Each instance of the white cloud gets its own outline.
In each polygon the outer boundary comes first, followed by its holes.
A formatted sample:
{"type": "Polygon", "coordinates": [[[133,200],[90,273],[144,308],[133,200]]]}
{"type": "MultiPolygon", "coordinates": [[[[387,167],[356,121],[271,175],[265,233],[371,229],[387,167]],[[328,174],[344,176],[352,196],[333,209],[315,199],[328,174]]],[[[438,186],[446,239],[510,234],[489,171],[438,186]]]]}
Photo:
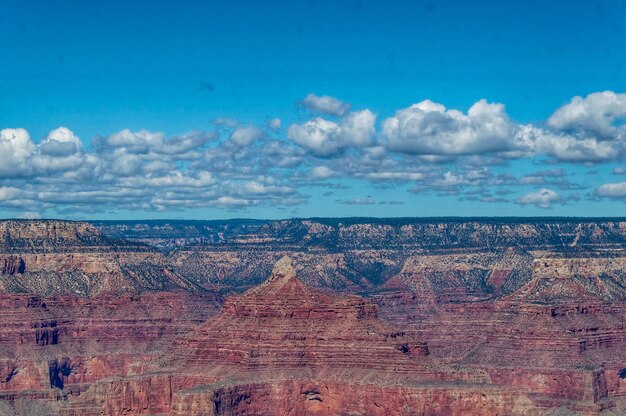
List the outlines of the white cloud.
{"type": "Polygon", "coordinates": [[[602,141],[595,138],[580,138],[566,133],[549,131],[532,125],[520,126],[517,138],[533,148],[536,154],[545,154],[554,157],[558,160],[572,162],[605,162],[615,160],[621,158],[623,145],[615,141],[602,141]]]}
{"type": "Polygon", "coordinates": [[[388,142],[389,148],[395,151],[412,154],[433,155],[459,155],[509,151],[516,150],[517,146],[514,140],[516,125],[510,121],[502,104],[492,104],[484,100],[480,100],[471,107],[466,114],[456,110],[448,110],[442,105],[428,100],[424,100],[405,109],[398,110],[393,117],[387,118],[383,123],[382,131],[388,142]]]}
{"type": "Polygon", "coordinates": [[[312,169],[311,172],[310,176],[313,178],[318,179],[325,179],[331,177],[335,174],[335,172],[327,167],[328,166],[317,166],[312,169]]]}
{"type": "Polygon", "coordinates": [[[616,119],[626,116],[626,94],[617,94],[611,91],[604,91],[590,94],[584,98],[577,96],[573,98],[570,102],[557,109],[548,120],[548,125],[555,129],[585,136],[597,137],[601,139],[616,139],[616,136],[624,136],[624,130],[623,126],[619,127],[614,125],[616,119]]]}
{"type": "Polygon", "coordinates": [[[162,145],[164,138],[163,133],[155,133],[145,130],[133,132],[128,129],[125,129],[121,131],[113,134],[106,138],[106,144],[111,147],[116,147],[123,148],[132,153],[146,153],[150,150],[156,150],[162,145]]]}
{"type": "Polygon", "coordinates": [[[464,114],[456,110],[446,109],[443,105],[426,100],[402,110],[384,121],[382,131],[391,150],[411,154],[448,156],[493,153],[505,158],[531,157],[535,155],[545,154],[559,160],[573,162],[604,162],[618,160],[624,155],[624,142],[626,138],[626,126],[615,126],[615,122],[626,115],[626,94],[605,92],[592,94],[585,98],[576,97],[568,104],[557,110],[548,121],[548,129],[531,124],[523,125],[512,122],[508,117],[502,104],[489,104],[484,99],[476,103],[464,114]]]}
{"type": "Polygon", "coordinates": [[[300,125],[294,124],[289,127],[288,132],[288,137],[296,143],[305,148],[312,150],[315,154],[324,156],[334,153],[338,150],[338,146],[334,139],[339,133],[339,126],[335,123],[319,117],[300,125]]]}
{"type": "Polygon", "coordinates": [[[622,182],[620,183],[614,183],[604,184],[600,186],[596,189],[596,195],[600,197],[613,198],[622,198],[626,197],[626,182],[622,182]]]}
{"type": "Polygon", "coordinates": [[[23,175],[27,173],[29,169],[29,160],[34,153],[36,148],[27,131],[21,127],[16,129],[6,129],[0,130],[0,178],[5,177],[15,177],[23,175]]]}
{"type": "MultiPolygon", "coordinates": [[[[559,168],[558,162],[599,163],[623,161],[626,137],[621,123],[623,94],[605,92],[574,99],[553,114],[548,123],[521,125],[509,120],[503,105],[480,100],[464,113],[427,100],[397,111],[376,129],[376,115],[370,110],[348,111],[348,105],[330,97],[309,96],[309,105],[336,118],[314,116],[286,129],[286,138],[275,137],[283,123],[278,119],[268,120],[259,126],[239,124],[231,120],[220,120],[220,129],[211,133],[197,131],[169,138],[160,132],[123,130],[106,137],[95,137],[88,148],[69,128],[60,127],[52,131],[39,143],[33,141],[25,129],[0,129],[0,207],[26,212],[91,212],[114,209],[159,210],[216,207],[239,209],[261,205],[288,206],[305,202],[307,198],[299,193],[303,186],[348,186],[321,180],[329,178],[350,178],[373,183],[389,190],[397,183],[412,183],[401,191],[444,193],[468,199],[499,202],[497,187],[531,185],[544,188],[519,197],[515,203],[545,208],[575,200],[578,196],[567,192],[585,187],[588,177],[580,184],[569,182],[577,172],[575,167],[559,168]],[[515,169],[539,162],[553,164],[550,170],[518,175],[510,174],[511,164],[518,163],[515,169]],[[526,162],[513,162],[510,158],[525,158],[526,162]]],[[[599,198],[626,198],[626,184],[596,185],[595,196],[599,198]]],[[[342,201],[345,203],[373,203],[367,198],[342,201]]],[[[615,168],[614,174],[623,174],[626,170],[615,168]]]]}
{"type": "Polygon", "coordinates": [[[364,147],[370,144],[372,137],[375,133],[375,129],[374,125],[376,120],[376,115],[369,110],[363,110],[350,113],[340,121],[340,139],[342,147],[354,146],[355,147],[364,147]]]}
{"type": "MultiPolygon", "coordinates": [[[[217,138],[217,133],[207,133],[199,131],[195,132],[191,132],[181,136],[177,136],[167,140],[163,134],[159,132],[152,132],[144,129],[136,132],[125,129],[104,138],[100,137],[95,140],[95,144],[98,149],[104,152],[108,152],[112,150],[121,149],[126,153],[131,154],[153,154],[161,154],[182,156],[200,147],[206,143],[217,138]]],[[[192,153],[187,156],[198,157],[201,155],[192,153]]]]}
{"type": "Polygon", "coordinates": [[[69,129],[65,127],[59,127],[48,134],[38,147],[38,152],[31,157],[31,166],[38,172],[46,172],[46,173],[71,170],[84,164],[85,160],[82,141],[69,129]]]}
{"type": "Polygon", "coordinates": [[[369,110],[363,110],[348,114],[337,123],[319,117],[308,121],[300,125],[294,124],[289,127],[287,134],[289,139],[309,150],[314,154],[318,156],[331,156],[347,148],[352,147],[360,148],[370,145],[375,132],[374,124],[377,116],[369,110]]]}
{"type": "Polygon", "coordinates": [[[247,206],[251,204],[250,200],[239,198],[235,198],[228,196],[223,196],[218,198],[215,205],[219,206],[228,207],[234,208],[247,206]]]}
{"type": "Polygon", "coordinates": [[[181,136],[177,136],[168,140],[165,140],[158,144],[156,149],[152,151],[169,155],[176,155],[179,159],[180,157],[190,159],[199,157],[201,155],[196,151],[205,144],[214,140],[219,136],[215,133],[208,133],[200,131],[196,131],[185,134],[181,136]]]}
{"type": "Polygon", "coordinates": [[[622,159],[624,155],[626,136],[626,126],[618,122],[626,116],[626,94],[617,94],[611,91],[605,91],[590,94],[584,98],[579,96],[572,98],[570,102],[557,109],[547,121],[548,130],[530,125],[521,127],[521,135],[534,144],[536,153],[543,153],[554,157],[558,160],[576,162],[608,162],[622,159]]]}
{"type": "Polygon", "coordinates": [[[318,96],[312,93],[306,96],[301,102],[304,107],[312,111],[334,116],[342,116],[350,110],[350,105],[330,96],[318,96]]]}
{"type": "Polygon", "coordinates": [[[190,187],[197,188],[206,187],[215,183],[215,180],[209,172],[201,172],[195,177],[187,175],[179,171],[162,176],[158,176],[147,178],[145,181],[145,185],[153,187],[190,187]]]}
{"type": "Polygon", "coordinates": [[[531,192],[517,199],[517,203],[521,205],[533,205],[539,208],[548,209],[552,208],[552,204],[562,202],[561,196],[556,192],[549,189],[543,188],[537,191],[531,192]]]}
{"type": "Polygon", "coordinates": [[[217,127],[230,128],[235,128],[239,124],[237,120],[227,117],[219,117],[212,120],[212,124],[217,127]]]}
{"type": "Polygon", "coordinates": [[[74,154],[82,151],[82,142],[72,131],[65,127],[59,127],[49,133],[45,139],[42,142],[39,147],[41,153],[54,156],[65,156],[74,154]]]}
{"type": "Polygon", "coordinates": [[[244,126],[246,127],[241,127],[233,131],[230,137],[230,141],[239,147],[243,147],[251,145],[254,142],[264,137],[264,132],[259,128],[252,126],[244,126]]]}
{"type": "Polygon", "coordinates": [[[20,194],[20,190],[16,188],[12,187],[0,187],[0,201],[5,201],[10,200],[15,198],[20,194]]]}
{"type": "Polygon", "coordinates": [[[302,203],[303,199],[296,190],[286,185],[288,179],[284,176],[275,177],[267,173],[276,168],[292,168],[300,162],[302,152],[294,145],[267,140],[262,130],[255,127],[242,127],[229,138],[220,140],[218,133],[193,132],[168,139],[162,134],[143,130],[137,132],[123,130],[108,137],[96,137],[91,150],[85,150],[80,140],[71,130],[62,127],[51,131],[39,145],[32,142],[26,129],[4,129],[0,138],[0,207],[25,211],[42,212],[48,209],[92,213],[109,209],[144,210],[182,209],[212,206],[233,209],[265,204],[280,205],[292,205],[302,203]],[[244,147],[253,140],[263,140],[263,145],[258,147],[244,147]],[[207,157],[212,151],[215,157],[207,157]]]}
{"type": "Polygon", "coordinates": [[[445,187],[454,186],[458,186],[466,183],[466,181],[463,176],[463,175],[455,173],[448,171],[443,174],[443,178],[439,179],[440,180],[435,181],[435,185],[445,187]]]}

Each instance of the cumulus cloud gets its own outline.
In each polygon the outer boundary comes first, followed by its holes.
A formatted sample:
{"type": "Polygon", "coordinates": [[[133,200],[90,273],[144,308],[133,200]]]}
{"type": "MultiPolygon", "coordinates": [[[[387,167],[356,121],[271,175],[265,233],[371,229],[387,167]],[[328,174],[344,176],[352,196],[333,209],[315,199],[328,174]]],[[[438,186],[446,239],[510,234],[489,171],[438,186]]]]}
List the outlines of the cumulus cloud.
{"type": "Polygon", "coordinates": [[[37,148],[30,161],[31,167],[36,175],[37,172],[48,174],[59,171],[64,172],[80,166],[84,165],[86,161],[82,141],[72,131],[65,127],[60,127],[50,132],[42,141],[37,148]]]}
{"type": "MultiPolygon", "coordinates": [[[[145,130],[135,131],[125,129],[106,137],[97,137],[93,142],[94,147],[101,153],[116,151],[128,154],[144,155],[151,154],[159,154],[177,156],[184,155],[198,148],[217,137],[216,133],[208,133],[200,131],[196,132],[191,132],[184,135],[166,139],[163,133],[145,130]]],[[[193,153],[191,157],[197,157],[198,153],[193,153]]]]}
{"type": "Polygon", "coordinates": [[[523,125],[510,121],[503,104],[489,103],[483,99],[474,104],[465,114],[457,110],[448,109],[441,104],[426,100],[396,112],[394,116],[383,121],[382,132],[390,149],[397,152],[435,156],[479,155],[490,153],[506,158],[531,157],[535,155],[546,155],[562,161],[575,162],[604,162],[617,160],[623,157],[626,127],[617,122],[626,115],[626,94],[616,94],[612,92],[590,94],[587,98],[576,97],[569,103],[556,110],[544,127],[531,124],[523,125]]]}
{"type": "Polygon", "coordinates": [[[374,172],[358,173],[354,176],[368,179],[374,181],[398,181],[402,182],[411,181],[416,181],[421,180],[425,178],[425,174],[420,172],[409,172],[411,171],[397,172],[383,171],[381,172],[374,172]]]}
{"type": "Polygon", "coordinates": [[[626,182],[622,182],[618,183],[614,183],[604,184],[600,186],[596,189],[595,193],[598,197],[605,198],[609,198],[620,199],[626,197],[626,182]]]}
{"type": "Polygon", "coordinates": [[[264,132],[259,128],[252,126],[245,126],[237,129],[233,131],[230,137],[230,141],[236,145],[242,147],[251,145],[255,141],[264,137],[264,132]]]}
{"type": "Polygon", "coordinates": [[[619,142],[615,141],[603,141],[593,137],[579,137],[562,132],[548,130],[538,127],[530,125],[520,127],[517,136],[520,142],[524,142],[529,147],[533,148],[535,154],[545,154],[562,161],[573,162],[607,162],[621,158],[623,145],[619,142]]]}
{"type": "Polygon", "coordinates": [[[626,138],[626,126],[620,122],[626,115],[626,94],[618,94],[608,91],[589,94],[584,98],[579,96],[572,98],[570,102],[557,109],[547,120],[547,128],[531,125],[521,126],[519,136],[528,142],[534,144],[535,152],[539,154],[546,154],[562,161],[577,162],[593,162],[598,163],[619,160],[623,158],[625,149],[624,142],[626,138]]]}
{"type": "Polygon", "coordinates": [[[576,135],[596,137],[600,139],[610,139],[623,138],[625,130],[623,124],[619,126],[614,125],[617,120],[626,116],[626,94],[617,94],[611,91],[604,91],[590,94],[584,98],[577,96],[554,112],[548,120],[548,125],[555,129],[569,132],[576,135]]]}
{"type": "Polygon", "coordinates": [[[137,132],[133,132],[128,129],[124,129],[105,138],[106,144],[111,147],[118,148],[123,148],[127,151],[133,153],[145,153],[151,149],[155,149],[163,143],[164,137],[162,133],[156,133],[145,130],[141,130],[137,132]]]}
{"type": "MultiPolygon", "coordinates": [[[[345,180],[368,182],[372,187],[427,194],[456,196],[461,200],[504,203],[504,195],[520,192],[514,188],[531,185],[543,188],[509,201],[520,205],[547,208],[575,200],[576,195],[565,191],[587,187],[597,198],[626,198],[625,183],[588,185],[589,177],[581,181],[583,185],[571,182],[576,174],[597,164],[622,161],[624,156],[624,94],[605,92],[575,98],[554,112],[547,122],[523,125],[510,120],[503,105],[480,100],[463,113],[427,99],[397,111],[377,125],[377,115],[368,109],[350,111],[350,106],[334,98],[310,95],[302,102],[312,113],[310,117],[288,127],[281,137],[281,119],[265,120],[258,126],[229,119],[214,120],[214,132],[195,131],[171,137],[159,132],[127,129],[94,138],[87,145],[68,128],[60,126],[38,141],[32,140],[25,128],[0,129],[0,208],[24,212],[95,212],[99,210],[181,210],[205,207],[215,207],[233,210],[264,205],[282,207],[306,203],[308,197],[300,192],[313,185],[336,189],[347,189],[351,184],[345,180]],[[552,167],[519,175],[530,164],[552,167]],[[585,168],[566,165],[560,163],[585,164],[585,168]]],[[[370,205],[378,202],[368,197],[336,200],[336,203],[370,205]]],[[[623,174],[625,169],[615,168],[613,174],[623,174]]]]}
{"type": "Polygon", "coordinates": [[[41,153],[44,154],[54,156],[65,156],[74,154],[82,151],[82,142],[72,131],[65,127],[60,127],[50,132],[42,142],[39,147],[41,153]]]}
{"type": "Polygon", "coordinates": [[[350,105],[330,96],[319,96],[312,93],[307,95],[304,99],[300,101],[300,104],[311,111],[333,116],[342,116],[350,110],[350,105]]]}
{"type": "Polygon", "coordinates": [[[114,209],[137,210],[172,210],[202,207],[219,207],[234,209],[266,204],[279,205],[296,205],[306,199],[288,184],[285,175],[276,175],[274,171],[282,169],[281,164],[292,167],[297,165],[298,151],[295,146],[280,146],[274,141],[267,140],[261,129],[254,127],[239,127],[221,141],[218,133],[194,132],[169,138],[158,132],[125,130],[93,139],[91,149],[85,149],[81,140],[69,129],[62,127],[52,131],[38,144],[34,143],[25,129],[4,129],[0,136],[0,207],[37,212],[52,209],[58,212],[94,212],[114,209]],[[265,146],[254,148],[250,145],[256,140],[262,140],[265,146]]]}
{"type": "Polygon", "coordinates": [[[321,118],[316,118],[301,125],[294,124],[289,127],[288,136],[291,140],[305,148],[312,150],[316,155],[329,155],[337,151],[339,147],[335,138],[339,136],[339,128],[338,124],[321,118]]]}
{"type": "Polygon", "coordinates": [[[363,110],[350,113],[338,122],[330,121],[320,117],[308,121],[302,124],[294,124],[289,127],[287,134],[288,138],[302,147],[311,151],[314,155],[323,157],[334,155],[350,147],[361,148],[372,144],[372,139],[375,133],[375,127],[376,115],[369,110],[363,110]]]}
{"type": "Polygon", "coordinates": [[[18,188],[10,187],[0,187],[0,201],[6,201],[14,199],[17,195],[19,195],[20,191],[18,188]]]}
{"type": "Polygon", "coordinates": [[[321,166],[317,166],[312,169],[311,172],[311,177],[317,179],[325,179],[331,177],[336,173],[327,167],[322,165],[321,166]]]}
{"type": "Polygon", "coordinates": [[[519,179],[519,183],[522,185],[537,185],[546,183],[549,179],[556,178],[562,178],[565,176],[565,172],[561,168],[557,169],[553,169],[535,172],[525,175],[519,179]]]}
{"type": "Polygon", "coordinates": [[[428,100],[424,100],[407,108],[397,111],[394,116],[386,119],[383,123],[382,131],[388,142],[389,148],[395,151],[413,154],[434,155],[460,155],[510,151],[518,148],[515,142],[515,124],[510,121],[502,104],[489,103],[485,100],[480,100],[471,107],[466,114],[456,110],[451,110],[440,104],[428,100]]]}
{"type": "Polygon", "coordinates": [[[533,205],[539,208],[546,209],[550,209],[554,203],[558,203],[562,202],[562,197],[556,192],[547,188],[543,188],[537,191],[531,192],[517,199],[517,203],[521,205],[533,205]]]}
{"type": "Polygon", "coordinates": [[[239,124],[237,120],[227,117],[219,117],[214,119],[210,122],[215,126],[221,128],[235,128],[239,124]]]}
{"type": "Polygon", "coordinates": [[[207,143],[211,142],[217,138],[217,134],[213,133],[208,133],[200,131],[192,132],[166,140],[159,144],[156,149],[154,149],[155,152],[179,157],[183,155],[187,158],[196,158],[200,155],[196,151],[207,143]]]}
{"type": "Polygon", "coordinates": [[[28,162],[35,150],[35,146],[26,130],[21,127],[16,129],[6,129],[0,130],[0,177],[14,177],[26,174],[29,169],[28,162]]]}

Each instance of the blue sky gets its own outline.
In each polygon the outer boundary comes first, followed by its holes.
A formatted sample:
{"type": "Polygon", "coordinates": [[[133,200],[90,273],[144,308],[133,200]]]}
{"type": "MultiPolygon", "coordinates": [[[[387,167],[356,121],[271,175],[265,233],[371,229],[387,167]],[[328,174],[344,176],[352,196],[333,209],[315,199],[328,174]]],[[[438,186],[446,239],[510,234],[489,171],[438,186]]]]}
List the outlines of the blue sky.
{"type": "Polygon", "coordinates": [[[425,2],[410,1],[194,2],[137,1],[133,2],[0,1],[0,92],[0,215],[81,218],[196,218],[326,216],[539,215],[622,215],[626,193],[624,170],[626,99],[626,5],[623,1],[425,2]]]}

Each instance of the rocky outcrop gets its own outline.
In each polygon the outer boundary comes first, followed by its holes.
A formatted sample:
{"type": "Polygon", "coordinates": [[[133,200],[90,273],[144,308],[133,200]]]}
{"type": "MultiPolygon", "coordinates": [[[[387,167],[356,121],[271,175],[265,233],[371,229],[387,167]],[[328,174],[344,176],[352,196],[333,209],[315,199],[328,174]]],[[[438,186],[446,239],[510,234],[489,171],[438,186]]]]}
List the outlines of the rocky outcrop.
{"type": "Polygon", "coordinates": [[[524,250],[565,250],[570,252],[588,248],[601,249],[622,249],[626,243],[626,221],[616,220],[561,218],[546,218],[387,218],[325,218],[266,221],[258,220],[190,221],[145,221],[99,222],[94,224],[107,235],[149,242],[157,246],[173,248],[183,246],[269,246],[323,248],[344,251],[348,249],[395,250],[410,247],[433,251],[480,248],[495,251],[512,247],[524,250]]]}
{"type": "Polygon", "coordinates": [[[382,386],[378,384],[354,384],[350,382],[335,382],[294,379],[273,383],[256,383],[228,385],[211,385],[178,392],[174,397],[171,414],[180,416],[265,414],[270,415],[370,415],[378,416],[395,415],[426,415],[437,416],[460,415],[545,415],[545,409],[538,409],[533,401],[524,395],[509,389],[477,387],[460,387],[452,385],[396,386],[382,386]]]}
{"type": "Polygon", "coordinates": [[[100,234],[98,230],[90,224],[58,221],[0,221],[0,289],[6,292],[37,294],[43,296],[58,294],[76,294],[87,297],[107,292],[132,292],[181,288],[192,290],[196,288],[194,284],[168,269],[167,262],[163,255],[153,248],[140,244],[111,239],[100,234]]]}
{"type": "Polygon", "coordinates": [[[26,263],[22,257],[14,256],[10,256],[4,259],[4,264],[2,270],[2,274],[7,275],[23,274],[26,270],[26,263]]]}
{"type": "MultiPolygon", "coordinates": [[[[123,377],[132,372],[135,363],[154,358],[165,351],[175,339],[216,313],[221,302],[219,298],[209,294],[191,294],[180,292],[151,292],[142,294],[104,295],[87,298],[66,295],[46,298],[28,295],[4,295],[0,300],[0,369],[0,403],[8,407],[7,414],[29,415],[46,414],[69,414],[68,406],[102,380],[123,377]],[[33,404],[24,409],[23,403],[33,404]]],[[[89,411],[76,413],[88,415],[101,412],[103,404],[98,401],[89,411]]]]}
{"type": "Polygon", "coordinates": [[[172,355],[190,365],[207,365],[211,363],[229,363],[240,367],[273,369],[298,367],[344,370],[356,368],[383,370],[391,374],[396,370],[403,372],[424,372],[429,362],[427,345],[377,320],[377,306],[370,300],[353,296],[338,297],[307,286],[297,277],[290,258],[284,257],[276,263],[271,276],[262,284],[241,295],[228,298],[219,317],[199,327],[188,336],[177,342],[179,349],[172,355]],[[367,350],[360,349],[358,344],[368,345],[367,350]],[[418,360],[414,357],[425,357],[418,360]]]}
{"type": "Polygon", "coordinates": [[[173,251],[168,257],[173,269],[186,278],[202,287],[221,290],[239,290],[261,283],[275,262],[285,254],[294,259],[301,279],[311,286],[365,294],[387,289],[400,279],[415,292],[431,287],[434,298],[444,302],[468,302],[506,297],[524,288],[522,295],[529,301],[551,302],[570,301],[581,296],[608,301],[626,301],[626,222],[557,219],[549,220],[512,219],[506,220],[483,219],[474,221],[398,219],[316,219],[310,220],[261,221],[149,222],[144,223],[100,224],[100,228],[111,235],[128,237],[173,251]],[[534,279],[540,283],[526,287],[534,279]]]}

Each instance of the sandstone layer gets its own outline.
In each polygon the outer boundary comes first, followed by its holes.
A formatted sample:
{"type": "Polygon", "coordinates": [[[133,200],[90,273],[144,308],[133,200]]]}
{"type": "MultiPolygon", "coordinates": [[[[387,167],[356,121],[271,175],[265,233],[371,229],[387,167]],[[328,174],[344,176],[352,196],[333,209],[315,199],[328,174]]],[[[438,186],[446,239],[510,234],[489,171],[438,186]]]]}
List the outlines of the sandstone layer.
{"type": "Polygon", "coordinates": [[[162,254],[155,249],[146,245],[104,237],[92,224],[61,221],[0,221],[0,291],[6,292],[34,294],[44,296],[59,294],[76,294],[87,297],[109,292],[143,291],[181,288],[193,290],[195,285],[168,269],[166,260],[162,254]]]}
{"type": "Polygon", "coordinates": [[[626,415],[626,223],[621,221],[531,220],[421,220],[315,219],[311,220],[261,221],[79,223],[58,221],[0,221],[0,411],[0,415],[264,414],[321,415],[347,414],[490,415],[626,415]]]}
{"type": "Polygon", "coordinates": [[[507,369],[489,365],[449,365],[438,359],[428,343],[379,319],[377,306],[370,300],[354,296],[341,296],[307,286],[297,277],[290,258],[284,257],[276,264],[270,277],[260,285],[226,300],[220,314],[181,336],[162,354],[136,362],[124,376],[117,375],[94,382],[88,389],[55,404],[57,411],[70,415],[107,414],[234,415],[261,414],[273,415],[396,414],[453,415],[543,415],[557,410],[580,415],[609,414],[619,409],[621,399],[604,367],[589,369],[507,369]]]}

